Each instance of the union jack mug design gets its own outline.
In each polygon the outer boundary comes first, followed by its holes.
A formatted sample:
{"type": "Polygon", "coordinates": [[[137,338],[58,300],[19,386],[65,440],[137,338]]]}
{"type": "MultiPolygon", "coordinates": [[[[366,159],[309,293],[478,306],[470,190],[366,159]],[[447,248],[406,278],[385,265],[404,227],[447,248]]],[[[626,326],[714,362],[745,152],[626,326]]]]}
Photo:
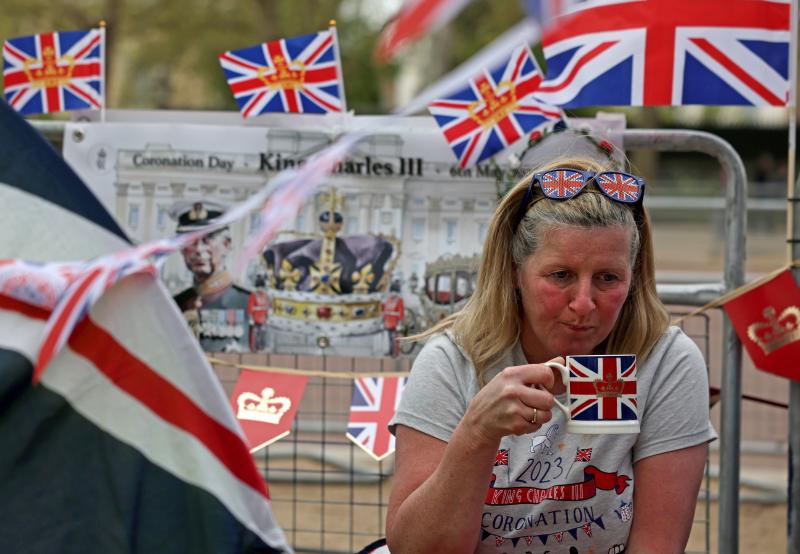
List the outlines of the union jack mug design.
{"type": "Polygon", "coordinates": [[[556,406],[564,413],[567,420],[567,430],[572,433],[596,434],[617,433],[638,433],[640,429],[637,404],[636,355],[583,355],[566,357],[566,366],[555,362],[545,364],[559,370],[566,388],[567,400],[565,404],[556,399],[556,406]]]}

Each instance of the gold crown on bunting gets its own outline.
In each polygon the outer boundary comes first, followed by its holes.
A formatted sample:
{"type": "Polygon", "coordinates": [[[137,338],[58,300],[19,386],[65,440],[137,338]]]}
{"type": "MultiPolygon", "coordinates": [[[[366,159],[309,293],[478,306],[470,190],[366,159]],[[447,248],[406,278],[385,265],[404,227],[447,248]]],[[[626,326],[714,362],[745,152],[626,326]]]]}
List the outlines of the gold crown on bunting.
{"type": "Polygon", "coordinates": [[[767,354],[792,343],[800,340],[800,309],[796,306],[790,306],[786,308],[778,315],[775,307],[769,306],[764,309],[763,314],[766,320],[749,325],[747,329],[747,335],[754,342],[767,354]]]}
{"type": "Polygon", "coordinates": [[[237,403],[238,407],[237,414],[238,419],[261,422],[265,423],[278,424],[283,415],[291,408],[292,403],[290,399],[286,397],[274,397],[275,391],[272,387],[267,387],[262,390],[261,396],[251,392],[246,392],[239,395],[237,399],[237,403]]]}

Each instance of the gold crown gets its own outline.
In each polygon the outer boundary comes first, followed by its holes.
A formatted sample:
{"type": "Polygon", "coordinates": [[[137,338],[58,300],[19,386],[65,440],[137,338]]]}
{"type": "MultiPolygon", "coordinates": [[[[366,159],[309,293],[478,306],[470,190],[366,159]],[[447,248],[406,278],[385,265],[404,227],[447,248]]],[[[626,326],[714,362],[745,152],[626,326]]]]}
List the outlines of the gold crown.
{"type": "Polygon", "coordinates": [[[756,322],[747,327],[747,336],[754,342],[767,354],[794,342],[800,340],[800,309],[796,306],[790,306],[786,308],[778,316],[775,307],[769,306],[764,309],[763,313],[767,322],[756,322]]]}
{"type": "Polygon", "coordinates": [[[390,283],[392,273],[399,257],[400,243],[395,237],[383,235],[360,235],[338,236],[344,223],[340,212],[344,198],[334,187],[318,195],[322,206],[320,221],[321,234],[301,235],[302,240],[272,243],[265,254],[272,312],[277,318],[298,322],[313,322],[329,328],[352,324],[352,332],[366,332],[363,325],[382,324],[381,303],[390,283]],[[287,248],[306,249],[304,255],[297,257],[294,262],[286,256],[288,249],[277,255],[282,246],[293,244],[287,248]],[[366,249],[357,252],[351,251],[352,241],[366,249]]]}
{"type": "Polygon", "coordinates": [[[304,63],[297,61],[292,61],[290,65],[283,56],[278,55],[273,58],[274,69],[267,67],[259,67],[257,74],[258,78],[269,88],[274,89],[280,89],[299,88],[303,86],[305,78],[306,69],[304,63]]]}
{"type": "Polygon", "coordinates": [[[40,88],[44,88],[53,87],[65,84],[71,80],[75,62],[74,58],[68,55],[58,59],[55,55],[53,48],[48,46],[42,51],[42,61],[40,67],[31,67],[39,61],[32,59],[26,59],[24,63],[24,71],[32,86],[40,88]]]}
{"type": "Polygon", "coordinates": [[[484,81],[479,86],[479,91],[481,98],[472,103],[468,107],[469,117],[479,124],[484,128],[492,128],[500,121],[506,117],[517,108],[517,102],[515,86],[513,82],[509,81],[501,81],[495,90],[490,83],[484,81]]]}
{"type": "Polygon", "coordinates": [[[290,399],[285,397],[273,397],[275,393],[274,388],[267,387],[262,390],[261,396],[250,392],[246,392],[239,395],[237,399],[238,410],[237,415],[238,419],[243,420],[255,421],[274,424],[278,424],[283,415],[290,409],[292,403],[290,399]]]}

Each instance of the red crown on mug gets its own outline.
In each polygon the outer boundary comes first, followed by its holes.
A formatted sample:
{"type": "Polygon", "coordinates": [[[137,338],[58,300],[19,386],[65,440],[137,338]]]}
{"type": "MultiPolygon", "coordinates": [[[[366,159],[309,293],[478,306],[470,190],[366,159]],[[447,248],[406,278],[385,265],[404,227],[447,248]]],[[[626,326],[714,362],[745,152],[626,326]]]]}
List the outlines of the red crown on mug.
{"type": "Polygon", "coordinates": [[[796,306],[790,306],[786,308],[778,315],[775,307],[769,306],[764,309],[763,314],[766,320],[749,325],[747,329],[747,335],[754,342],[767,354],[796,341],[800,340],[800,309],[796,306]]]}
{"type": "Polygon", "coordinates": [[[618,397],[622,396],[625,382],[621,379],[604,379],[606,380],[595,379],[594,384],[597,397],[618,397]]]}

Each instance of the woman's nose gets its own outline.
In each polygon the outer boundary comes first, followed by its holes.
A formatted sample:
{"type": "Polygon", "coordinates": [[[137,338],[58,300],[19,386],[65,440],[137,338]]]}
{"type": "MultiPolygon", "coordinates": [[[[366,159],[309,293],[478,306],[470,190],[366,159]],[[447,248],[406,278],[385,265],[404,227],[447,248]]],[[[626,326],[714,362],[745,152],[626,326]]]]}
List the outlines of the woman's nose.
{"type": "Polygon", "coordinates": [[[579,281],[575,286],[569,306],[576,314],[582,315],[586,315],[592,312],[595,308],[595,304],[593,296],[593,292],[591,282],[585,282],[579,281]]]}

